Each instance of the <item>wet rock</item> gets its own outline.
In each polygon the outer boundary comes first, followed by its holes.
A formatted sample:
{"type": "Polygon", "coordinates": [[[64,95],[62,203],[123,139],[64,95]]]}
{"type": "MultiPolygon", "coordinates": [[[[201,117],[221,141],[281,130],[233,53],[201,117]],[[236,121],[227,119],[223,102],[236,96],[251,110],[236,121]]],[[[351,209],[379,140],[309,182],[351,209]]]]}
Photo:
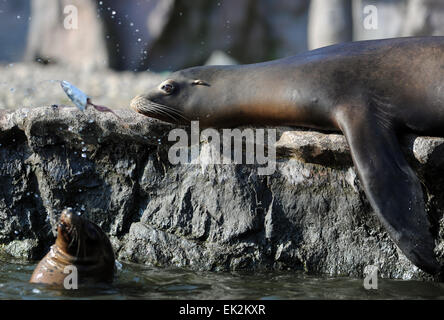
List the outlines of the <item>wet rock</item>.
{"type": "Polygon", "coordinates": [[[33,260],[38,259],[40,253],[38,240],[34,239],[26,239],[24,240],[16,240],[12,241],[6,245],[2,248],[3,252],[7,254],[16,259],[25,260],[33,260]]]}
{"type": "Polygon", "coordinates": [[[352,161],[349,147],[343,135],[337,134],[324,134],[313,131],[301,131],[296,134],[292,131],[288,131],[283,133],[277,144],[278,149],[281,154],[298,158],[305,162],[322,164],[326,163],[340,165],[352,165],[352,161]]]}
{"type": "MultiPolygon", "coordinates": [[[[362,276],[369,266],[378,266],[381,277],[431,279],[411,264],[391,241],[366,200],[353,167],[345,139],[342,135],[282,128],[277,129],[277,159],[275,171],[269,175],[258,175],[259,164],[214,164],[214,146],[203,138],[199,145],[201,163],[174,165],[168,161],[168,152],[174,141],[168,141],[168,134],[174,126],[123,110],[117,110],[122,122],[113,115],[88,109],[83,113],[75,108],[40,107],[27,110],[25,118],[23,110],[0,113],[0,251],[31,259],[40,258],[54,241],[56,221],[62,209],[68,206],[100,225],[110,237],[119,259],[163,267],[178,266],[201,270],[226,270],[303,269],[309,272],[337,275],[362,276]]],[[[436,236],[438,257],[444,257],[443,181],[443,138],[407,136],[401,141],[407,157],[423,182],[428,211],[436,236]]]]}

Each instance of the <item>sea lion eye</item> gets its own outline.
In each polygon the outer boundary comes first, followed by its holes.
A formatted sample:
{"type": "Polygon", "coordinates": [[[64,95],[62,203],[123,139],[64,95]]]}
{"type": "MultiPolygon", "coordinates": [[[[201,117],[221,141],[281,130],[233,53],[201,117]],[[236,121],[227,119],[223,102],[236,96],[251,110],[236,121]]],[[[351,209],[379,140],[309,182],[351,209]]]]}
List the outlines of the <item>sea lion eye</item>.
{"type": "Polygon", "coordinates": [[[160,89],[166,93],[167,94],[171,94],[174,90],[174,85],[170,83],[165,83],[167,84],[163,84],[160,89]]]}

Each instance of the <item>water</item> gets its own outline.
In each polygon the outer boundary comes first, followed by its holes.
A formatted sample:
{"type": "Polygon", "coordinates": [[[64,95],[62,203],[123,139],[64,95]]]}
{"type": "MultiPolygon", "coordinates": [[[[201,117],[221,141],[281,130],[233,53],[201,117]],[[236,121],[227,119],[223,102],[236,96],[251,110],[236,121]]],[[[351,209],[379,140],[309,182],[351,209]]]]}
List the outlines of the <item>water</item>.
{"type": "Polygon", "coordinates": [[[76,290],[58,290],[48,288],[42,285],[31,284],[27,283],[36,264],[23,264],[0,261],[0,299],[114,299],[118,300],[129,299],[169,299],[208,300],[229,299],[233,300],[250,299],[444,299],[444,284],[427,282],[378,279],[378,290],[367,290],[363,288],[363,279],[340,277],[316,276],[308,275],[302,272],[202,272],[180,269],[164,269],[149,267],[143,265],[123,263],[112,285],[97,286],[76,290]]]}

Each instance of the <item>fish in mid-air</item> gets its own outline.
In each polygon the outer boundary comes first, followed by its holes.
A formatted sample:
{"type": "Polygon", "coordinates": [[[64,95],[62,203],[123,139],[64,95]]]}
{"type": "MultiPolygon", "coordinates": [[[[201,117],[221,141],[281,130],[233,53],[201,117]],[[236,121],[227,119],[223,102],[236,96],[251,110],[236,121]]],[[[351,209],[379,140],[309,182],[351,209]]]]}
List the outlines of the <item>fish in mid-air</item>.
{"type": "Polygon", "coordinates": [[[90,105],[100,112],[109,112],[113,113],[116,117],[120,119],[120,118],[114,111],[107,107],[94,104],[91,100],[89,96],[73,85],[67,81],[61,79],[60,83],[62,88],[66,94],[79,110],[85,111],[88,105],[90,105]]]}

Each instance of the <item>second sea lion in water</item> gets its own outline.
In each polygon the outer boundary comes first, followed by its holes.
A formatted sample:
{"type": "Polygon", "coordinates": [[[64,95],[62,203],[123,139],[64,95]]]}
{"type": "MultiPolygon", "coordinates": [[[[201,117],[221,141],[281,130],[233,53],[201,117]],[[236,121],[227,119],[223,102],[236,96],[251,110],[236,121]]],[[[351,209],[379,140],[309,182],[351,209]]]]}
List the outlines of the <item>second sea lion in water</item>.
{"type": "Polygon", "coordinates": [[[115,269],[115,259],[113,249],[108,238],[99,226],[76,214],[70,209],[64,209],[59,220],[57,231],[57,238],[55,243],[47,254],[39,263],[35,269],[30,280],[31,283],[41,283],[60,287],[64,285],[65,278],[72,272],[72,268],[65,269],[68,267],[75,267],[77,274],[79,283],[90,282],[112,282],[115,269]]]}
{"type": "Polygon", "coordinates": [[[368,200],[392,239],[407,257],[417,266],[429,273],[436,274],[442,269],[434,254],[435,245],[425,208],[420,181],[406,161],[400,147],[397,136],[408,133],[444,136],[444,37],[424,37],[420,38],[402,38],[345,43],[322,48],[287,58],[258,64],[231,66],[209,66],[190,68],[172,73],[166,81],[131,101],[131,107],[142,114],[170,122],[185,124],[192,120],[199,120],[202,127],[231,127],[239,125],[286,125],[301,126],[343,132],[350,147],[353,161],[368,200]]]}

